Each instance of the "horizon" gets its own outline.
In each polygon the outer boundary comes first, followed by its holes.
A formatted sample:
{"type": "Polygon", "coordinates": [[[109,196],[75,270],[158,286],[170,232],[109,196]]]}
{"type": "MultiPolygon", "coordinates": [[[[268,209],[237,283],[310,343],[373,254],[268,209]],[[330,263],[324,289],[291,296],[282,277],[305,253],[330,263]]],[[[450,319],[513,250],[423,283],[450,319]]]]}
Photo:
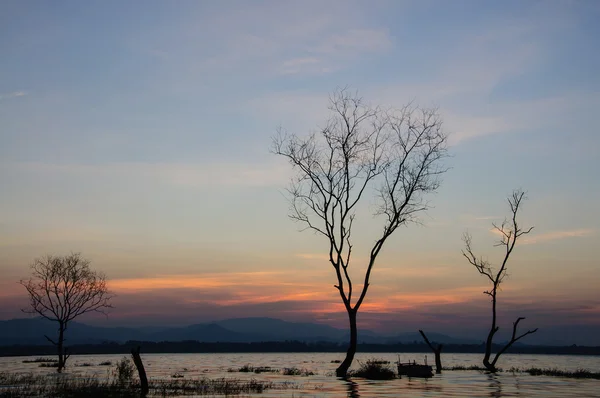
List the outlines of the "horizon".
{"type": "MultiPolygon", "coordinates": [[[[123,342],[127,341],[172,342],[196,341],[200,343],[238,343],[288,341],[317,342],[336,342],[343,345],[349,333],[347,327],[338,327],[316,322],[298,322],[269,317],[239,317],[176,325],[161,325],[155,324],[123,326],[90,323],[77,319],[70,322],[70,336],[71,344],[98,344],[96,332],[88,330],[86,334],[80,329],[73,329],[73,325],[95,328],[105,331],[103,337],[106,341],[123,342]],[[203,327],[217,325],[221,330],[236,334],[240,341],[230,336],[224,337],[214,330],[202,329],[189,332],[183,337],[173,337],[172,332],[180,333],[191,327],[203,327]],[[273,322],[287,330],[272,334],[273,322]],[[125,330],[136,334],[128,334],[126,339],[122,334],[125,330]],[[296,327],[292,332],[285,327],[296,327]],[[200,333],[202,337],[194,338],[200,333]]],[[[571,325],[562,329],[554,327],[543,329],[529,338],[517,343],[522,346],[555,347],[600,347],[599,327],[571,325]]],[[[361,344],[389,345],[398,343],[405,344],[425,344],[418,329],[409,329],[384,332],[365,329],[359,329],[358,339],[361,344]]],[[[485,343],[486,327],[459,333],[449,333],[442,331],[424,331],[433,342],[448,344],[480,345],[485,343]]],[[[4,347],[19,345],[37,345],[31,340],[35,334],[31,335],[28,330],[25,334],[12,335],[10,331],[15,329],[10,324],[16,322],[41,322],[47,326],[55,326],[54,321],[38,316],[0,320],[0,324],[7,322],[8,330],[0,329],[5,342],[4,347]],[[17,344],[15,338],[20,340],[17,344]]],[[[501,329],[497,332],[495,345],[504,345],[510,338],[511,330],[501,329]]],[[[38,336],[35,340],[40,340],[37,344],[50,342],[38,336]]]]}
{"type": "MultiPolygon", "coordinates": [[[[433,207],[416,223],[400,229],[387,241],[374,267],[369,291],[358,315],[359,328],[385,333],[408,327],[447,335],[489,328],[490,308],[486,280],[461,256],[463,232],[471,232],[475,251],[497,264],[502,255],[491,227],[510,214],[505,198],[517,187],[528,192],[519,214],[520,224],[536,228],[517,243],[498,301],[499,330],[508,331],[517,317],[526,317],[520,328],[600,327],[600,284],[598,234],[600,188],[594,170],[600,170],[600,138],[594,113],[600,108],[600,53],[598,47],[600,8],[595,2],[403,2],[254,2],[207,3],[181,2],[175,7],[156,1],[123,4],[66,2],[53,5],[6,1],[0,4],[0,45],[4,61],[0,66],[0,320],[18,318],[29,299],[18,281],[29,276],[29,263],[45,254],[62,255],[77,251],[91,261],[91,268],[106,274],[115,307],[108,317],[84,316],[75,321],[97,326],[184,325],[211,319],[266,317],[347,328],[347,315],[335,287],[335,274],[327,259],[327,242],[288,219],[288,204],[283,195],[292,174],[291,166],[268,150],[279,125],[304,137],[327,122],[327,98],[336,88],[349,86],[371,104],[399,108],[408,103],[438,108],[449,136],[448,170],[438,191],[427,197],[433,207]]],[[[368,197],[357,215],[352,276],[360,281],[367,255],[381,225],[371,217],[373,198],[368,197]]]]}

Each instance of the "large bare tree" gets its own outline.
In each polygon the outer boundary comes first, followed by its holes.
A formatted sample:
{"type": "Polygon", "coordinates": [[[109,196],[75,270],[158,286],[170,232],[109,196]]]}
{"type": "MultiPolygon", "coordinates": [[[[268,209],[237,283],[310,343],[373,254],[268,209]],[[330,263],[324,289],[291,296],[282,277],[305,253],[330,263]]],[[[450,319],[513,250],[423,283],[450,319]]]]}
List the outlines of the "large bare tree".
{"type": "Polygon", "coordinates": [[[22,311],[27,313],[38,314],[47,319],[58,323],[58,338],[55,340],[49,337],[45,336],[58,349],[58,372],[62,371],[69,356],[64,345],[65,335],[69,322],[79,316],[89,312],[104,312],[113,306],[109,303],[112,296],[108,291],[104,274],[89,269],[90,261],[82,258],[79,253],[73,253],[65,256],[55,256],[49,255],[34,260],[31,265],[32,275],[29,279],[20,280],[20,284],[25,287],[29,295],[30,305],[22,311]]]}
{"type": "Polygon", "coordinates": [[[401,225],[418,220],[418,213],[429,208],[425,196],[439,187],[441,174],[447,170],[439,162],[447,155],[447,136],[443,133],[441,120],[436,109],[421,109],[410,105],[398,110],[386,110],[368,105],[355,93],[342,88],[331,95],[329,109],[331,115],[325,126],[316,133],[302,137],[279,130],[273,141],[273,152],[288,159],[296,173],[288,190],[291,207],[290,217],[328,240],[328,260],[335,272],[337,280],[336,287],[349,317],[350,333],[350,344],[345,358],[336,371],[337,377],[345,377],[356,353],[357,341],[357,313],[367,293],[374,264],[386,241],[401,225]],[[383,221],[380,232],[374,239],[364,269],[364,281],[356,289],[349,272],[353,249],[352,230],[358,204],[366,197],[372,198],[375,204],[374,216],[383,221]]]}
{"type": "Polygon", "coordinates": [[[524,235],[529,233],[534,227],[524,228],[520,227],[517,221],[517,215],[522,201],[525,197],[525,192],[521,190],[516,190],[507,198],[511,213],[510,219],[505,219],[501,225],[493,224],[494,230],[500,237],[500,241],[494,246],[504,247],[504,253],[502,262],[498,270],[494,269],[491,263],[482,257],[477,257],[472,250],[472,240],[471,236],[467,231],[463,238],[465,244],[465,248],[462,252],[463,256],[476,268],[479,273],[483,275],[488,279],[493,287],[489,290],[483,292],[490,297],[492,302],[492,320],[491,327],[486,340],[486,346],[483,363],[487,370],[491,372],[497,372],[496,364],[500,356],[517,341],[530,334],[535,333],[538,329],[529,330],[519,335],[517,332],[518,325],[525,317],[518,317],[513,323],[513,328],[511,338],[502,349],[497,352],[490,363],[490,360],[494,336],[499,329],[497,325],[497,295],[501,285],[507,275],[507,262],[515,247],[517,240],[524,235]]]}

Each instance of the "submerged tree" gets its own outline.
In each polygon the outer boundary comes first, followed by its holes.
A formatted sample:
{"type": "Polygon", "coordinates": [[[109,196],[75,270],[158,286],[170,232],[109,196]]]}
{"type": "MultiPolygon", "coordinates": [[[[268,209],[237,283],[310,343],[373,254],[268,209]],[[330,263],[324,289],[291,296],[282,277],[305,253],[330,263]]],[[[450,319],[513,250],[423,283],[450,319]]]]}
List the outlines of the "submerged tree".
{"type": "Polygon", "coordinates": [[[29,295],[30,303],[28,308],[22,310],[27,313],[38,314],[47,319],[58,323],[58,338],[55,340],[49,337],[45,336],[58,349],[58,372],[62,371],[69,356],[64,345],[65,339],[64,335],[70,321],[83,314],[94,311],[104,313],[106,309],[111,308],[110,300],[112,296],[107,290],[105,278],[103,274],[93,271],[89,267],[90,261],[82,258],[77,252],[66,256],[53,256],[49,255],[35,260],[31,265],[32,276],[28,279],[18,282],[25,287],[29,295]]]}
{"type": "Polygon", "coordinates": [[[487,370],[491,372],[497,372],[496,364],[500,356],[517,341],[529,334],[535,333],[538,329],[529,330],[522,334],[518,335],[517,331],[518,325],[525,317],[518,317],[513,323],[512,335],[510,341],[500,350],[495,355],[491,363],[490,360],[494,336],[499,329],[497,325],[497,294],[502,283],[507,274],[507,262],[515,247],[517,240],[522,236],[529,233],[534,227],[524,229],[520,227],[517,221],[517,214],[522,201],[526,194],[521,190],[515,190],[508,199],[508,203],[512,214],[510,219],[505,219],[500,226],[493,224],[494,230],[500,237],[500,241],[494,246],[499,246],[504,248],[504,256],[500,267],[497,271],[493,268],[491,263],[481,257],[478,258],[473,252],[471,235],[466,232],[463,238],[465,244],[465,248],[462,252],[463,256],[476,268],[479,273],[487,277],[493,287],[483,293],[491,297],[492,305],[492,321],[490,330],[487,337],[483,363],[487,370]]]}
{"type": "Polygon", "coordinates": [[[330,97],[331,116],[326,125],[317,133],[302,137],[279,130],[273,141],[273,152],[288,159],[296,173],[288,190],[291,207],[290,217],[316,233],[325,237],[328,242],[328,261],[333,266],[337,279],[337,289],[348,315],[350,328],[350,344],[345,358],[336,371],[337,377],[345,377],[356,353],[357,341],[357,313],[366,296],[374,264],[386,241],[400,226],[417,220],[418,213],[430,208],[425,196],[439,188],[441,174],[447,170],[439,164],[447,153],[447,137],[442,130],[442,123],[436,110],[407,106],[399,110],[385,110],[365,104],[361,98],[341,88],[330,97]],[[374,216],[383,220],[381,232],[375,238],[366,263],[362,287],[356,290],[349,273],[353,244],[351,236],[358,203],[371,194],[375,202],[374,216]]]}
{"type": "Polygon", "coordinates": [[[436,365],[436,374],[441,374],[442,372],[441,356],[441,352],[443,348],[443,344],[439,343],[435,346],[431,343],[423,331],[424,330],[419,330],[419,332],[430,349],[434,352],[436,365]]]}

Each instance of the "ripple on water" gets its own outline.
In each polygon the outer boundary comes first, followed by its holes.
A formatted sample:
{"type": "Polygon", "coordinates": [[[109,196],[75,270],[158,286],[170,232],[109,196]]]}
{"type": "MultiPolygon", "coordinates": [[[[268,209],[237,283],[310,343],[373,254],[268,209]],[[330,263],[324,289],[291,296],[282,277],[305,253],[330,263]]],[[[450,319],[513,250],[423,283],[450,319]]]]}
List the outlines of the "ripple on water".
{"type": "MultiPolygon", "coordinates": [[[[142,355],[150,379],[169,379],[176,373],[187,379],[203,377],[220,378],[254,379],[278,383],[292,382],[294,388],[268,390],[261,394],[253,395],[266,398],[287,397],[475,397],[600,397],[600,380],[582,380],[504,372],[496,375],[475,371],[447,371],[428,380],[407,378],[385,381],[372,381],[361,379],[343,381],[332,376],[337,365],[332,360],[341,358],[343,354],[329,353],[276,353],[272,354],[150,354],[142,355]],[[316,373],[311,376],[290,376],[269,372],[257,374],[236,372],[239,368],[247,364],[257,367],[269,367],[282,370],[287,367],[301,368],[316,373]]],[[[508,369],[513,366],[523,368],[533,367],[562,369],[572,371],[582,367],[596,372],[600,371],[600,357],[584,356],[507,355],[501,358],[501,367],[508,369]]],[[[69,358],[68,377],[94,376],[100,378],[110,378],[115,365],[124,355],[82,355],[69,358]],[[99,366],[104,361],[111,361],[111,366],[99,366]]],[[[22,363],[34,357],[0,357],[0,372],[31,372],[52,375],[56,374],[52,368],[40,368],[38,363],[22,363]]],[[[478,354],[449,354],[441,356],[445,366],[470,365],[479,365],[482,357],[478,354]]],[[[360,362],[375,357],[393,362],[397,360],[397,354],[385,353],[361,353],[356,356],[355,367],[360,362]]],[[[402,354],[402,361],[412,360],[423,361],[425,354],[402,354]]]]}

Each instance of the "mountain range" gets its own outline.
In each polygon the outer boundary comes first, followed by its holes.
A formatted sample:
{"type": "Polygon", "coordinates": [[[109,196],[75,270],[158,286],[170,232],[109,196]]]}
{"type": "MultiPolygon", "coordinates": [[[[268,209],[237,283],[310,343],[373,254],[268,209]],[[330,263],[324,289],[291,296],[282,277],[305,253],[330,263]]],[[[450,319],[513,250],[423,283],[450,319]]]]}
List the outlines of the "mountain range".
{"type": "MultiPolygon", "coordinates": [[[[193,340],[205,342],[243,342],[286,341],[295,340],[309,342],[323,341],[330,342],[346,342],[348,338],[348,331],[321,324],[292,322],[267,317],[263,318],[238,318],[209,323],[197,324],[181,327],[141,327],[137,328],[119,327],[99,327],[73,321],[69,323],[66,333],[67,344],[94,344],[106,342],[124,342],[129,340],[146,341],[184,341],[193,340]]],[[[23,318],[0,321],[0,345],[29,344],[45,345],[50,344],[44,335],[54,338],[57,332],[57,323],[41,318],[23,318]]],[[[359,330],[360,342],[369,343],[389,343],[423,341],[418,332],[403,333],[393,336],[382,335],[368,330],[359,330]]],[[[432,340],[443,343],[470,344],[479,342],[468,339],[457,339],[441,334],[432,333],[427,336],[432,340]]]]}
{"type": "MultiPolygon", "coordinates": [[[[311,323],[290,322],[272,318],[261,317],[259,318],[238,318],[209,323],[195,324],[182,327],[99,327],[73,321],[69,324],[66,334],[66,344],[97,344],[107,342],[115,342],[122,343],[130,340],[159,342],[164,341],[236,342],[243,343],[272,341],[339,342],[348,342],[348,330],[335,328],[327,325],[311,323]]],[[[23,318],[0,321],[0,345],[45,345],[50,344],[44,335],[54,338],[57,332],[57,323],[41,318],[23,318]]],[[[600,345],[598,328],[590,327],[584,330],[576,325],[571,328],[567,327],[558,327],[542,329],[534,336],[529,336],[525,344],[546,345],[600,345]]],[[[417,331],[386,335],[372,331],[361,329],[359,333],[359,343],[388,344],[422,342],[422,338],[417,331]]],[[[428,338],[432,341],[445,344],[480,344],[483,340],[484,334],[478,339],[466,337],[460,338],[427,331],[428,338]]]]}

